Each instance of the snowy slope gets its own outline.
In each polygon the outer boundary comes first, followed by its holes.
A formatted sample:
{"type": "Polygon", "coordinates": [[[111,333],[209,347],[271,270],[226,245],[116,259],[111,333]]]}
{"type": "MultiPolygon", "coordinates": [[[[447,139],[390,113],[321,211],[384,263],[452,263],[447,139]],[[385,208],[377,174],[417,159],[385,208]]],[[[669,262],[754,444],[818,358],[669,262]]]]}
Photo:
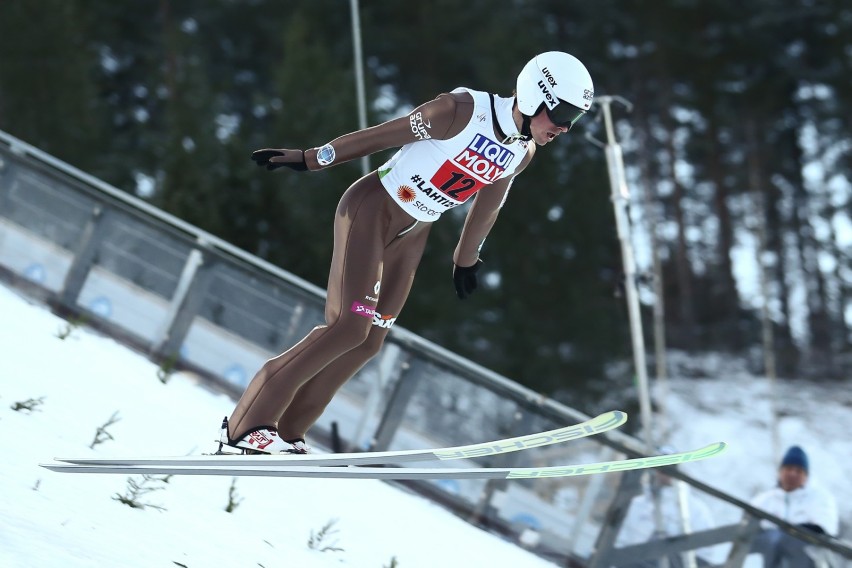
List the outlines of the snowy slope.
{"type": "MultiPolygon", "coordinates": [[[[128,493],[128,476],[76,476],[52,473],[36,466],[54,456],[122,454],[183,454],[208,449],[222,416],[231,412],[232,401],[209,391],[190,376],[176,373],[165,385],[158,380],[156,366],[109,339],[78,328],[64,341],[56,336],[69,328],[67,323],[0,286],[0,430],[0,449],[5,457],[0,472],[0,567],[187,566],[193,568],[258,566],[311,568],[328,566],[383,567],[441,567],[533,568],[553,565],[468,524],[419,497],[373,481],[246,478],[235,481],[238,504],[234,512],[226,513],[231,478],[174,477],[149,484],[157,489],[139,500],[165,509],[133,509],[113,499],[128,493]],[[308,540],[333,521],[332,533],[317,546],[340,548],[323,552],[309,547],[308,540]],[[105,429],[113,437],[89,449],[97,430],[117,412],[118,421],[105,429]],[[13,411],[11,405],[44,396],[33,412],[13,411]]],[[[774,482],[776,465],[769,422],[769,381],[751,376],[729,358],[708,356],[700,359],[673,360],[673,369],[697,368],[714,379],[675,378],[669,381],[668,415],[680,420],[668,443],[678,448],[698,447],[711,439],[727,440],[731,447],[724,458],[686,465],[687,473],[745,500],[774,482]]],[[[847,434],[852,428],[852,396],[847,385],[794,382],[777,384],[781,452],[790,444],[801,444],[810,455],[813,480],[829,488],[837,497],[846,538],[852,528],[852,489],[847,482],[852,446],[847,434]]],[[[739,519],[738,511],[712,499],[704,499],[718,525],[739,519]]]]}
{"type": "Polygon", "coordinates": [[[157,366],[108,339],[78,328],[64,341],[57,337],[68,325],[41,307],[31,305],[6,288],[0,287],[0,343],[3,355],[0,359],[0,452],[4,457],[0,471],[0,567],[42,568],[186,566],[192,568],[353,566],[359,568],[392,566],[394,557],[399,568],[488,566],[512,568],[554,566],[514,545],[473,527],[424,499],[376,481],[277,479],[237,479],[238,507],[228,514],[230,478],[175,477],[147,484],[159,488],[138,500],[164,508],[135,509],[116,501],[114,496],[128,496],[128,477],[117,475],[94,476],[57,474],[37,466],[55,456],[105,455],[111,452],[176,455],[210,449],[222,417],[231,411],[233,402],[204,388],[187,375],[175,374],[165,385],[157,378],[157,366]],[[89,449],[98,429],[117,412],[118,421],[105,429],[111,438],[89,449]],[[44,397],[32,412],[12,410],[11,405],[44,397]],[[331,522],[330,533],[312,550],[307,541],[331,522]],[[343,550],[319,551],[326,546],[343,550]]]}

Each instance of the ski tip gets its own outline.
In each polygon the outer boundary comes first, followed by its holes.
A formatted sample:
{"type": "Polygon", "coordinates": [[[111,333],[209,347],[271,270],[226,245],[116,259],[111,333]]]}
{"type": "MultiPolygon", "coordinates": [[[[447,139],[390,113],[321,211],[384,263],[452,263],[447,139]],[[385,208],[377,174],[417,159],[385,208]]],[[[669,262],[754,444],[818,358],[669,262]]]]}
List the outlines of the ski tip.
{"type": "Polygon", "coordinates": [[[676,455],[683,456],[683,463],[698,461],[715,456],[723,452],[728,448],[728,444],[723,441],[719,441],[707,445],[701,448],[694,450],[671,455],[676,455]]]}
{"type": "Polygon", "coordinates": [[[619,410],[611,410],[602,413],[595,417],[588,420],[585,424],[599,432],[604,432],[621,426],[627,422],[628,416],[626,412],[619,410]]]}
{"type": "Polygon", "coordinates": [[[628,415],[625,411],[619,410],[613,410],[601,416],[606,416],[608,415],[618,419],[621,424],[625,423],[628,419],[628,415]]]}

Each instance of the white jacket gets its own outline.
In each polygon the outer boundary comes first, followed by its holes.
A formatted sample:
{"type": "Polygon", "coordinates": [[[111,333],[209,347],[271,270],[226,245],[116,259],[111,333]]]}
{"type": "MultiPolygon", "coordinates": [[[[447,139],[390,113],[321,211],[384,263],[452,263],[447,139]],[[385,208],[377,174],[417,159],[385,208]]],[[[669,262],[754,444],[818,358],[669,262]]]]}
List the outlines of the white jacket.
{"type": "MultiPolygon", "coordinates": [[[[752,500],[751,504],[792,524],[801,524],[805,523],[818,525],[831,535],[837,535],[839,531],[839,522],[837,504],[832,494],[822,488],[809,483],[803,487],[793,491],[787,492],[778,487],[760,493],[752,500]]],[[[768,521],[763,521],[760,525],[764,528],[771,528],[775,525],[768,521]]]]}

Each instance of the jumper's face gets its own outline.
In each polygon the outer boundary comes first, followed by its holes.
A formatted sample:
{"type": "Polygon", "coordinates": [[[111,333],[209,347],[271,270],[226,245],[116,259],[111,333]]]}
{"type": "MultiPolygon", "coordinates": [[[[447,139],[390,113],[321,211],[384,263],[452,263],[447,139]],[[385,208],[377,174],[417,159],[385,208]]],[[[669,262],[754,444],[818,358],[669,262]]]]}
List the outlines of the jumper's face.
{"type": "Polygon", "coordinates": [[[542,111],[531,118],[530,125],[531,136],[537,145],[542,146],[553,140],[561,134],[568,132],[571,126],[557,126],[551,121],[546,112],[542,111]]]}
{"type": "Polygon", "coordinates": [[[783,466],[779,469],[779,484],[784,491],[787,492],[793,491],[804,486],[807,480],[808,475],[802,467],[796,466],[789,465],[783,466]]]}

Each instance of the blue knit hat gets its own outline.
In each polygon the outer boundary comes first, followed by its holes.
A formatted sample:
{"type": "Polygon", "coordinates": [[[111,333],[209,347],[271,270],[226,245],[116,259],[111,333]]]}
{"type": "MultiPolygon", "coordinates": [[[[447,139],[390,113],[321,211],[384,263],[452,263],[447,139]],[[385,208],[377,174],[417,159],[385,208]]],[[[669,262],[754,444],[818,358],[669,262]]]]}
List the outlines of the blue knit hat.
{"type": "Polygon", "coordinates": [[[807,454],[798,446],[792,446],[786,452],[781,462],[781,466],[797,466],[802,468],[807,474],[809,469],[809,464],[807,454]]]}

